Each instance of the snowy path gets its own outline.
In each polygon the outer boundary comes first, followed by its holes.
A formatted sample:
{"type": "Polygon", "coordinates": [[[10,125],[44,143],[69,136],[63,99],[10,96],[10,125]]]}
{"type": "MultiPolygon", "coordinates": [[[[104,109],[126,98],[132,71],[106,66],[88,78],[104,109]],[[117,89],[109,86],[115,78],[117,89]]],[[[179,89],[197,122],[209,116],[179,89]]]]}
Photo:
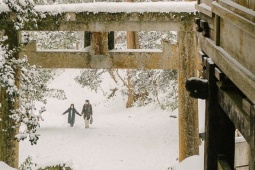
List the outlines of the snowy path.
{"type": "MultiPolygon", "coordinates": [[[[77,117],[78,119],[72,128],[67,125],[65,120],[63,126],[56,122],[55,126],[48,126],[46,125],[39,130],[41,136],[37,145],[30,147],[28,142],[22,142],[20,146],[21,156],[21,160],[26,158],[27,155],[31,155],[34,161],[42,165],[61,163],[67,162],[77,170],[131,170],[145,170],[166,169],[174,163],[178,155],[177,119],[170,118],[166,112],[156,113],[152,112],[142,113],[144,112],[130,113],[126,112],[124,113],[116,113],[104,115],[105,114],[94,115],[95,122],[90,129],[85,129],[81,117],[77,117]]],[[[61,120],[63,117],[59,116],[55,121],[61,120]]]]}
{"type": "Polygon", "coordinates": [[[66,163],[76,170],[166,170],[171,166],[175,164],[178,156],[178,120],[169,116],[177,113],[171,113],[157,109],[153,106],[145,108],[139,108],[125,109],[122,99],[117,99],[111,102],[102,102],[100,96],[94,96],[90,99],[93,106],[94,116],[94,122],[90,129],[85,129],[82,117],[77,116],[75,124],[71,129],[67,123],[67,115],[61,115],[71,103],[75,103],[76,110],[80,111],[83,103],[87,96],[92,96],[78,85],[73,82],[66,82],[67,77],[71,78],[78,74],[75,72],[65,72],[50,84],[54,86],[60,85],[67,93],[67,100],[61,101],[50,99],[46,107],[47,112],[43,114],[44,121],[41,123],[41,127],[38,131],[41,135],[37,145],[31,146],[29,142],[25,141],[20,143],[20,164],[26,159],[28,155],[32,156],[32,161],[42,166],[49,165],[56,165],[62,163],[66,163]]]}

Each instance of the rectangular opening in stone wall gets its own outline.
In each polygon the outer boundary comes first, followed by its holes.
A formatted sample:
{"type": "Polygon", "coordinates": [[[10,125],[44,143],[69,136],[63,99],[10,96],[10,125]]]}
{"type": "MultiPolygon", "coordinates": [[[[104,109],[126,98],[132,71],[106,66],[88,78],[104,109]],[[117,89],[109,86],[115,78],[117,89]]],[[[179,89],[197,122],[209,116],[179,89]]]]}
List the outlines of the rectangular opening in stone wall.
{"type": "MultiPolygon", "coordinates": [[[[133,32],[133,33],[135,37],[136,41],[138,40],[137,44],[140,50],[141,49],[158,49],[163,50],[162,41],[166,40],[172,43],[176,43],[177,41],[177,32],[175,31],[141,31],[139,32],[133,32]]],[[[119,31],[115,32],[115,49],[127,49],[127,32],[125,31],[119,31]]]]}
{"type": "MultiPolygon", "coordinates": [[[[21,42],[27,42],[36,41],[36,51],[45,51],[49,50],[58,51],[75,50],[87,52],[90,50],[91,32],[64,31],[22,31],[21,34],[22,35],[21,42]]],[[[139,32],[132,32],[135,38],[136,49],[154,49],[163,50],[162,41],[167,41],[173,43],[173,44],[177,42],[177,31],[141,31],[139,32]]],[[[109,50],[115,49],[119,50],[124,49],[128,49],[127,40],[127,31],[114,31],[116,32],[111,32],[112,38],[108,37],[109,50]],[[109,44],[112,43],[112,45],[109,44]]],[[[110,31],[109,34],[110,36],[110,31]]]]}
{"type": "Polygon", "coordinates": [[[22,31],[21,34],[22,35],[21,42],[23,42],[28,41],[26,42],[36,41],[36,51],[45,50],[86,50],[84,47],[84,32],[70,31],[22,31]]]}

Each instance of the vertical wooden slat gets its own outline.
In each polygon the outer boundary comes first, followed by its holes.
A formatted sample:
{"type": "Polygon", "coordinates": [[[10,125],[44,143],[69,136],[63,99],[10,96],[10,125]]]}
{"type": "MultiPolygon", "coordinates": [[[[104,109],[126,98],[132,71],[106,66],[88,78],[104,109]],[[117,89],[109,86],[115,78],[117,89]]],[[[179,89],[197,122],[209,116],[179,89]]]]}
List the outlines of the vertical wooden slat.
{"type": "Polygon", "coordinates": [[[249,3],[249,7],[250,9],[255,10],[255,1],[254,0],[250,0],[249,3]]]}
{"type": "Polygon", "coordinates": [[[239,0],[239,2],[238,3],[243,6],[249,8],[249,0],[239,0]]]}
{"type": "Polygon", "coordinates": [[[250,115],[251,125],[250,130],[251,136],[250,134],[250,139],[249,143],[251,151],[250,154],[250,159],[249,170],[255,170],[255,105],[251,106],[251,111],[250,115]]]}
{"type": "Polygon", "coordinates": [[[215,42],[216,46],[220,46],[220,17],[216,15],[215,16],[214,22],[215,32],[215,36],[214,34],[215,38],[215,42]]]}
{"type": "Polygon", "coordinates": [[[108,33],[108,49],[110,50],[114,49],[115,43],[114,35],[114,31],[112,31],[108,33]]]}
{"type": "Polygon", "coordinates": [[[91,32],[85,31],[84,36],[84,47],[87,47],[91,45],[91,32]]]}

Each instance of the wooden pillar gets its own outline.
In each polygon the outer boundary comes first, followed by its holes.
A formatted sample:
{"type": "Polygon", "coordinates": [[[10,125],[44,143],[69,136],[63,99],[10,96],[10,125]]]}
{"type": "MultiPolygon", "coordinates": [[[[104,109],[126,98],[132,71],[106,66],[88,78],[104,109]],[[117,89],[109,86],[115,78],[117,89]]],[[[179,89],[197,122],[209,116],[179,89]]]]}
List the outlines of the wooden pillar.
{"type": "Polygon", "coordinates": [[[211,59],[209,57],[204,61],[206,62],[205,67],[205,78],[208,79],[208,99],[206,100],[205,123],[205,130],[204,161],[204,170],[217,170],[218,166],[218,160],[219,156],[224,158],[224,161],[226,161],[231,169],[234,169],[234,159],[235,137],[235,128],[233,124],[227,115],[223,110],[220,105],[218,101],[219,96],[218,95],[218,88],[216,84],[215,69],[215,65],[211,59]]]}
{"type": "Polygon", "coordinates": [[[127,34],[127,49],[138,49],[140,48],[139,41],[138,33],[134,31],[128,31],[127,34]]]}
{"type": "Polygon", "coordinates": [[[255,105],[252,105],[251,108],[251,112],[250,117],[251,123],[250,134],[251,132],[249,144],[250,146],[250,158],[249,162],[250,162],[249,166],[249,170],[255,170],[255,105]]]}
{"type": "Polygon", "coordinates": [[[110,31],[108,34],[108,49],[110,50],[114,49],[115,44],[114,31],[110,31]]]}
{"type": "Polygon", "coordinates": [[[91,55],[107,55],[108,53],[108,33],[106,32],[92,32],[91,35],[91,55]]]}
{"type": "Polygon", "coordinates": [[[204,76],[208,81],[209,88],[208,89],[208,99],[206,100],[205,117],[205,134],[204,153],[205,153],[204,158],[204,169],[207,170],[217,170],[217,142],[215,142],[215,141],[217,134],[217,113],[216,115],[217,111],[216,109],[217,105],[217,95],[216,90],[217,92],[216,79],[214,75],[215,67],[215,66],[211,59],[206,59],[205,64],[206,69],[205,72],[205,76],[204,76]]]}
{"type": "Polygon", "coordinates": [[[196,47],[195,33],[193,30],[193,23],[188,22],[182,25],[184,31],[178,33],[179,58],[178,82],[178,92],[179,126],[179,162],[190,156],[199,154],[199,145],[198,114],[198,106],[197,99],[190,98],[188,91],[186,91],[185,86],[186,81],[191,77],[196,77],[196,54],[197,56],[196,47]]]}
{"type": "Polygon", "coordinates": [[[91,32],[87,31],[85,31],[84,36],[84,47],[87,47],[91,45],[91,32]]]}

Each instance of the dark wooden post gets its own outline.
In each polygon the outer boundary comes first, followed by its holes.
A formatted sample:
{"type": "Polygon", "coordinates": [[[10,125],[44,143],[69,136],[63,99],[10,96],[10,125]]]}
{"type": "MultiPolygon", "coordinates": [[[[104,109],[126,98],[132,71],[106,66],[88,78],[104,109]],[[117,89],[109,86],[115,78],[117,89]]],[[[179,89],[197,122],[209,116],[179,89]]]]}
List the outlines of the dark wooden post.
{"type": "Polygon", "coordinates": [[[110,31],[108,34],[108,49],[110,50],[114,49],[115,43],[114,35],[114,31],[110,31]]]}
{"type": "Polygon", "coordinates": [[[84,36],[84,47],[87,47],[91,45],[91,32],[87,31],[85,31],[84,36]]]}
{"type": "Polygon", "coordinates": [[[217,113],[216,106],[217,108],[217,95],[216,91],[217,91],[216,83],[216,79],[214,75],[214,70],[215,66],[213,62],[209,59],[207,58],[205,61],[205,73],[204,77],[208,80],[208,99],[206,100],[205,117],[205,131],[204,156],[204,169],[207,170],[217,170],[217,144],[216,140],[217,136],[217,115],[214,113],[217,113]]]}
{"type": "Polygon", "coordinates": [[[205,152],[204,159],[204,170],[218,170],[218,155],[224,155],[224,158],[227,162],[231,169],[234,169],[234,160],[235,128],[233,124],[227,115],[220,106],[218,100],[218,88],[216,84],[215,69],[215,65],[210,58],[207,58],[205,62],[206,62],[205,70],[205,78],[208,79],[208,99],[206,100],[205,123],[205,137],[204,154],[205,152]]]}
{"type": "Polygon", "coordinates": [[[250,162],[249,166],[249,170],[255,170],[255,105],[252,105],[251,108],[250,120],[251,120],[250,139],[249,143],[250,147],[250,158],[249,162],[250,162]]]}

